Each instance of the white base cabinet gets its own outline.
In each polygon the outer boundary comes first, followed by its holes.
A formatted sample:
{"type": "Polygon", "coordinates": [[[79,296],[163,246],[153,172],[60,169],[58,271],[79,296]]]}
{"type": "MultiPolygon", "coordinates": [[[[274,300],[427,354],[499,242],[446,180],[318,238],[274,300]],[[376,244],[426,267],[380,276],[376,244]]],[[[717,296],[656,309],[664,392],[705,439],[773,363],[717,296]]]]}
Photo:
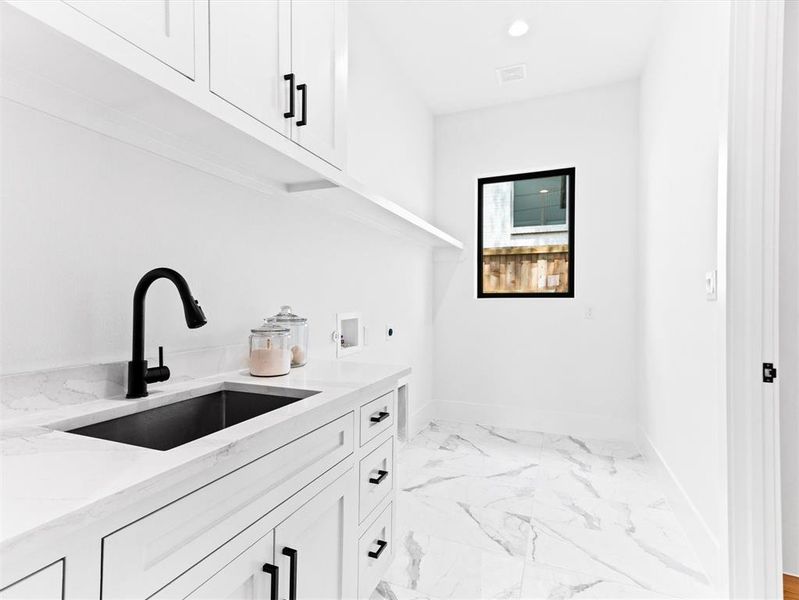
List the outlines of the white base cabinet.
{"type": "Polygon", "coordinates": [[[0,600],[62,600],[63,594],[64,565],[63,560],[46,567],[5,588],[0,591],[0,600]]]}
{"type": "Polygon", "coordinates": [[[369,597],[394,553],[393,527],[395,432],[393,415],[396,405],[396,382],[368,394],[354,393],[352,399],[312,415],[298,416],[302,423],[280,422],[292,433],[278,443],[268,431],[246,451],[222,462],[214,472],[161,482],[161,490],[82,525],[64,544],[64,558],[45,567],[21,561],[19,572],[31,574],[0,589],[0,600],[26,600],[36,598],[71,600],[103,599],[200,600],[340,600],[369,597]],[[379,399],[381,431],[360,446],[357,435],[374,416],[375,398],[379,399]],[[275,444],[261,451],[260,443],[275,444]]]}

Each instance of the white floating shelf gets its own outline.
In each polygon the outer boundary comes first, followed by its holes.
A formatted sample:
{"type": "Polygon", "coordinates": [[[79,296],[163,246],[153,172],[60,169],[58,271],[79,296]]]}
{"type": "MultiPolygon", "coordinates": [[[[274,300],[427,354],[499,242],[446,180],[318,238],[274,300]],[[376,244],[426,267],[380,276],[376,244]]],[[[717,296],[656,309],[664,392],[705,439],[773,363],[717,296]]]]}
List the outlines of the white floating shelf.
{"type": "MultiPolygon", "coordinates": [[[[401,206],[367,189],[364,185],[207,91],[207,83],[188,80],[107,31],[84,37],[87,46],[59,33],[38,20],[2,2],[2,95],[16,102],[175,161],[269,195],[284,194],[290,198],[384,231],[435,247],[462,249],[463,243],[401,206]],[[99,48],[115,60],[98,53],[99,48]]],[[[43,19],[52,14],[53,5],[66,16],[59,26],[67,28],[76,11],[58,3],[27,4],[28,10],[43,19]]],[[[70,33],[82,37],[80,21],[70,33]]]]}
{"type": "Polygon", "coordinates": [[[340,175],[335,182],[327,180],[321,180],[298,185],[288,185],[287,190],[292,196],[312,203],[317,207],[339,213],[348,218],[362,222],[394,235],[407,237],[432,246],[459,250],[463,249],[463,243],[415,214],[394,202],[372,192],[355,180],[345,175],[340,175]]]}

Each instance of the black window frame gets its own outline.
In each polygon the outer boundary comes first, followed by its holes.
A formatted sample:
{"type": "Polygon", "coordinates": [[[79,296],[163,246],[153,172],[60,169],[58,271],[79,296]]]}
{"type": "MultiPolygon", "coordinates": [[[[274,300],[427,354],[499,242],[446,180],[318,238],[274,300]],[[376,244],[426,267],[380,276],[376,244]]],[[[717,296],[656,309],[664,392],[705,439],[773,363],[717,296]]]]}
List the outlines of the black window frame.
{"type": "Polygon", "coordinates": [[[576,170],[575,166],[566,168],[478,178],[477,183],[477,258],[476,262],[477,298],[575,298],[574,259],[575,237],[575,204],[576,170]],[[568,290],[564,292],[523,292],[517,293],[509,292],[487,293],[483,291],[483,186],[487,184],[511,182],[519,180],[560,176],[566,175],[569,179],[567,203],[568,247],[568,290]]]}

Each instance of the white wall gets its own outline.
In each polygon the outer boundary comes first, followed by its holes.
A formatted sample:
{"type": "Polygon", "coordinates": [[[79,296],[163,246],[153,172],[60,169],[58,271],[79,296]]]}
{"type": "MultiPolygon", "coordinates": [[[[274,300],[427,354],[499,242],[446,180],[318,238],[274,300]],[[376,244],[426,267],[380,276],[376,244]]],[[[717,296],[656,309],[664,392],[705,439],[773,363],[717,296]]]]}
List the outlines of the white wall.
{"type": "Polygon", "coordinates": [[[723,536],[726,500],[722,439],[724,428],[723,363],[723,303],[705,300],[704,273],[717,268],[720,247],[717,239],[719,135],[724,103],[723,85],[727,43],[728,4],[724,2],[708,1],[687,3],[666,3],[663,26],[654,44],[641,81],[641,137],[639,237],[640,275],[639,316],[640,422],[645,444],[655,450],[675,481],[684,509],[675,505],[711,576],[717,577],[720,564],[719,545],[723,536]]]}
{"type": "MultiPolygon", "coordinates": [[[[330,340],[336,311],[361,310],[368,328],[367,348],[351,360],[412,364],[414,371],[412,400],[420,405],[430,400],[432,385],[432,251],[344,219],[336,220],[293,204],[290,198],[265,196],[5,100],[2,105],[2,189],[0,257],[0,374],[90,363],[129,360],[133,287],[144,272],[156,266],[172,266],[184,275],[207,313],[208,325],[195,331],[186,329],[176,292],[168,282],[157,282],[148,294],[146,336],[148,353],[164,344],[168,361],[170,352],[246,342],[250,329],[286,302],[311,319],[311,359],[334,358],[336,348],[330,340]],[[391,342],[384,341],[383,326],[390,321],[398,332],[391,342]]],[[[409,101],[407,110],[396,104],[391,119],[360,119],[353,114],[350,158],[354,172],[367,173],[377,158],[392,163],[397,171],[423,174],[431,170],[433,119],[411,102],[401,76],[384,70],[380,86],[370,97],[388,103],[399,95],[409,101]],[[392,143],[396,129],[405,130],[402,148],[392,143]]],[[[433,197],[430,175],[401,180],[385,171],[372,173],[370,183],[400,204],[428,210],[433,197]]],[[[351,97],[365,89],[373,74],[362,66],[358,55],[372,52],[355,26],[351,97]]]]}
{"type": "Polygon", "coordinates": [[[629,435],[634,422],[635,242],[637,168],[637,84],[633,82],[436,118],[436,220],[441,227],[465,242],[466,247],[459,261],[443,255],[436,264],[435,333],[436,342],[434,395],[444,416],[478,422],[563,431],[586,435],[629,435]],[[576,166],[576,199],[575,298],[476,299],[476,187],[478,177],[549,169],[576,166]],[[584,318],[587,307],[593,309],[593,319],[584,318]]]}
{"type": "Polygon", "coordinates": [[[348,170],[352,176],[427,220],[432,214],[434,126],[432,113],[408,84],[405,75],[381,45],[362,3],[352,2],[350,6],[350,60],[348,170]]]}
{"type": "Polygon", "coordinates": [[[783,540],[784,571],[799,576],[799,2],[786,2],[786,20],[784,62],[785,75],[783,93],[783,127],[782,148],[783,154],[780,217],[780,318],[779,379],[781,408],[783,540]]]}

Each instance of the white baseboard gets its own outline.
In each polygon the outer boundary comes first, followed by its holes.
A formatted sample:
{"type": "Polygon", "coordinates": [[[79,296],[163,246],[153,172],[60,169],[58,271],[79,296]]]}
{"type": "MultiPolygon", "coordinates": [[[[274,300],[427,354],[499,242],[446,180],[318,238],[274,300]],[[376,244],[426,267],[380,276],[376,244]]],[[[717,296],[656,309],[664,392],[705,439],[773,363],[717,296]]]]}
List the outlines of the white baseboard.
{"type": "Polygon", "coordinates": [[[425,405],[411,416],[408,430],[409,438],[410,440],[427,427],[429,423],[437,417],[436,403],[432,401],[425,405]]]}
{"type": "Polygon", "coordinates": [[[550,411],[533,408],[507,405],[490,405],[438,400],[434,401],[436,418],[444,420],[509,428],[560,434],[569,434],[588,438],[634,440],[636,428],[634,422],[600,415],[584,414],[550,411]]]}
{"type": "Polygon", "coordinates": [[[643,430],[638,428],[637,442],[642,453],[646,456],[653,468],[663,491],[671,507],[689,539],[705,571],[717,590],[723,590],[727,587],[723,580],[723,567],[725,560],[719,540],[712,531],[660,453],[643,430]]]}

